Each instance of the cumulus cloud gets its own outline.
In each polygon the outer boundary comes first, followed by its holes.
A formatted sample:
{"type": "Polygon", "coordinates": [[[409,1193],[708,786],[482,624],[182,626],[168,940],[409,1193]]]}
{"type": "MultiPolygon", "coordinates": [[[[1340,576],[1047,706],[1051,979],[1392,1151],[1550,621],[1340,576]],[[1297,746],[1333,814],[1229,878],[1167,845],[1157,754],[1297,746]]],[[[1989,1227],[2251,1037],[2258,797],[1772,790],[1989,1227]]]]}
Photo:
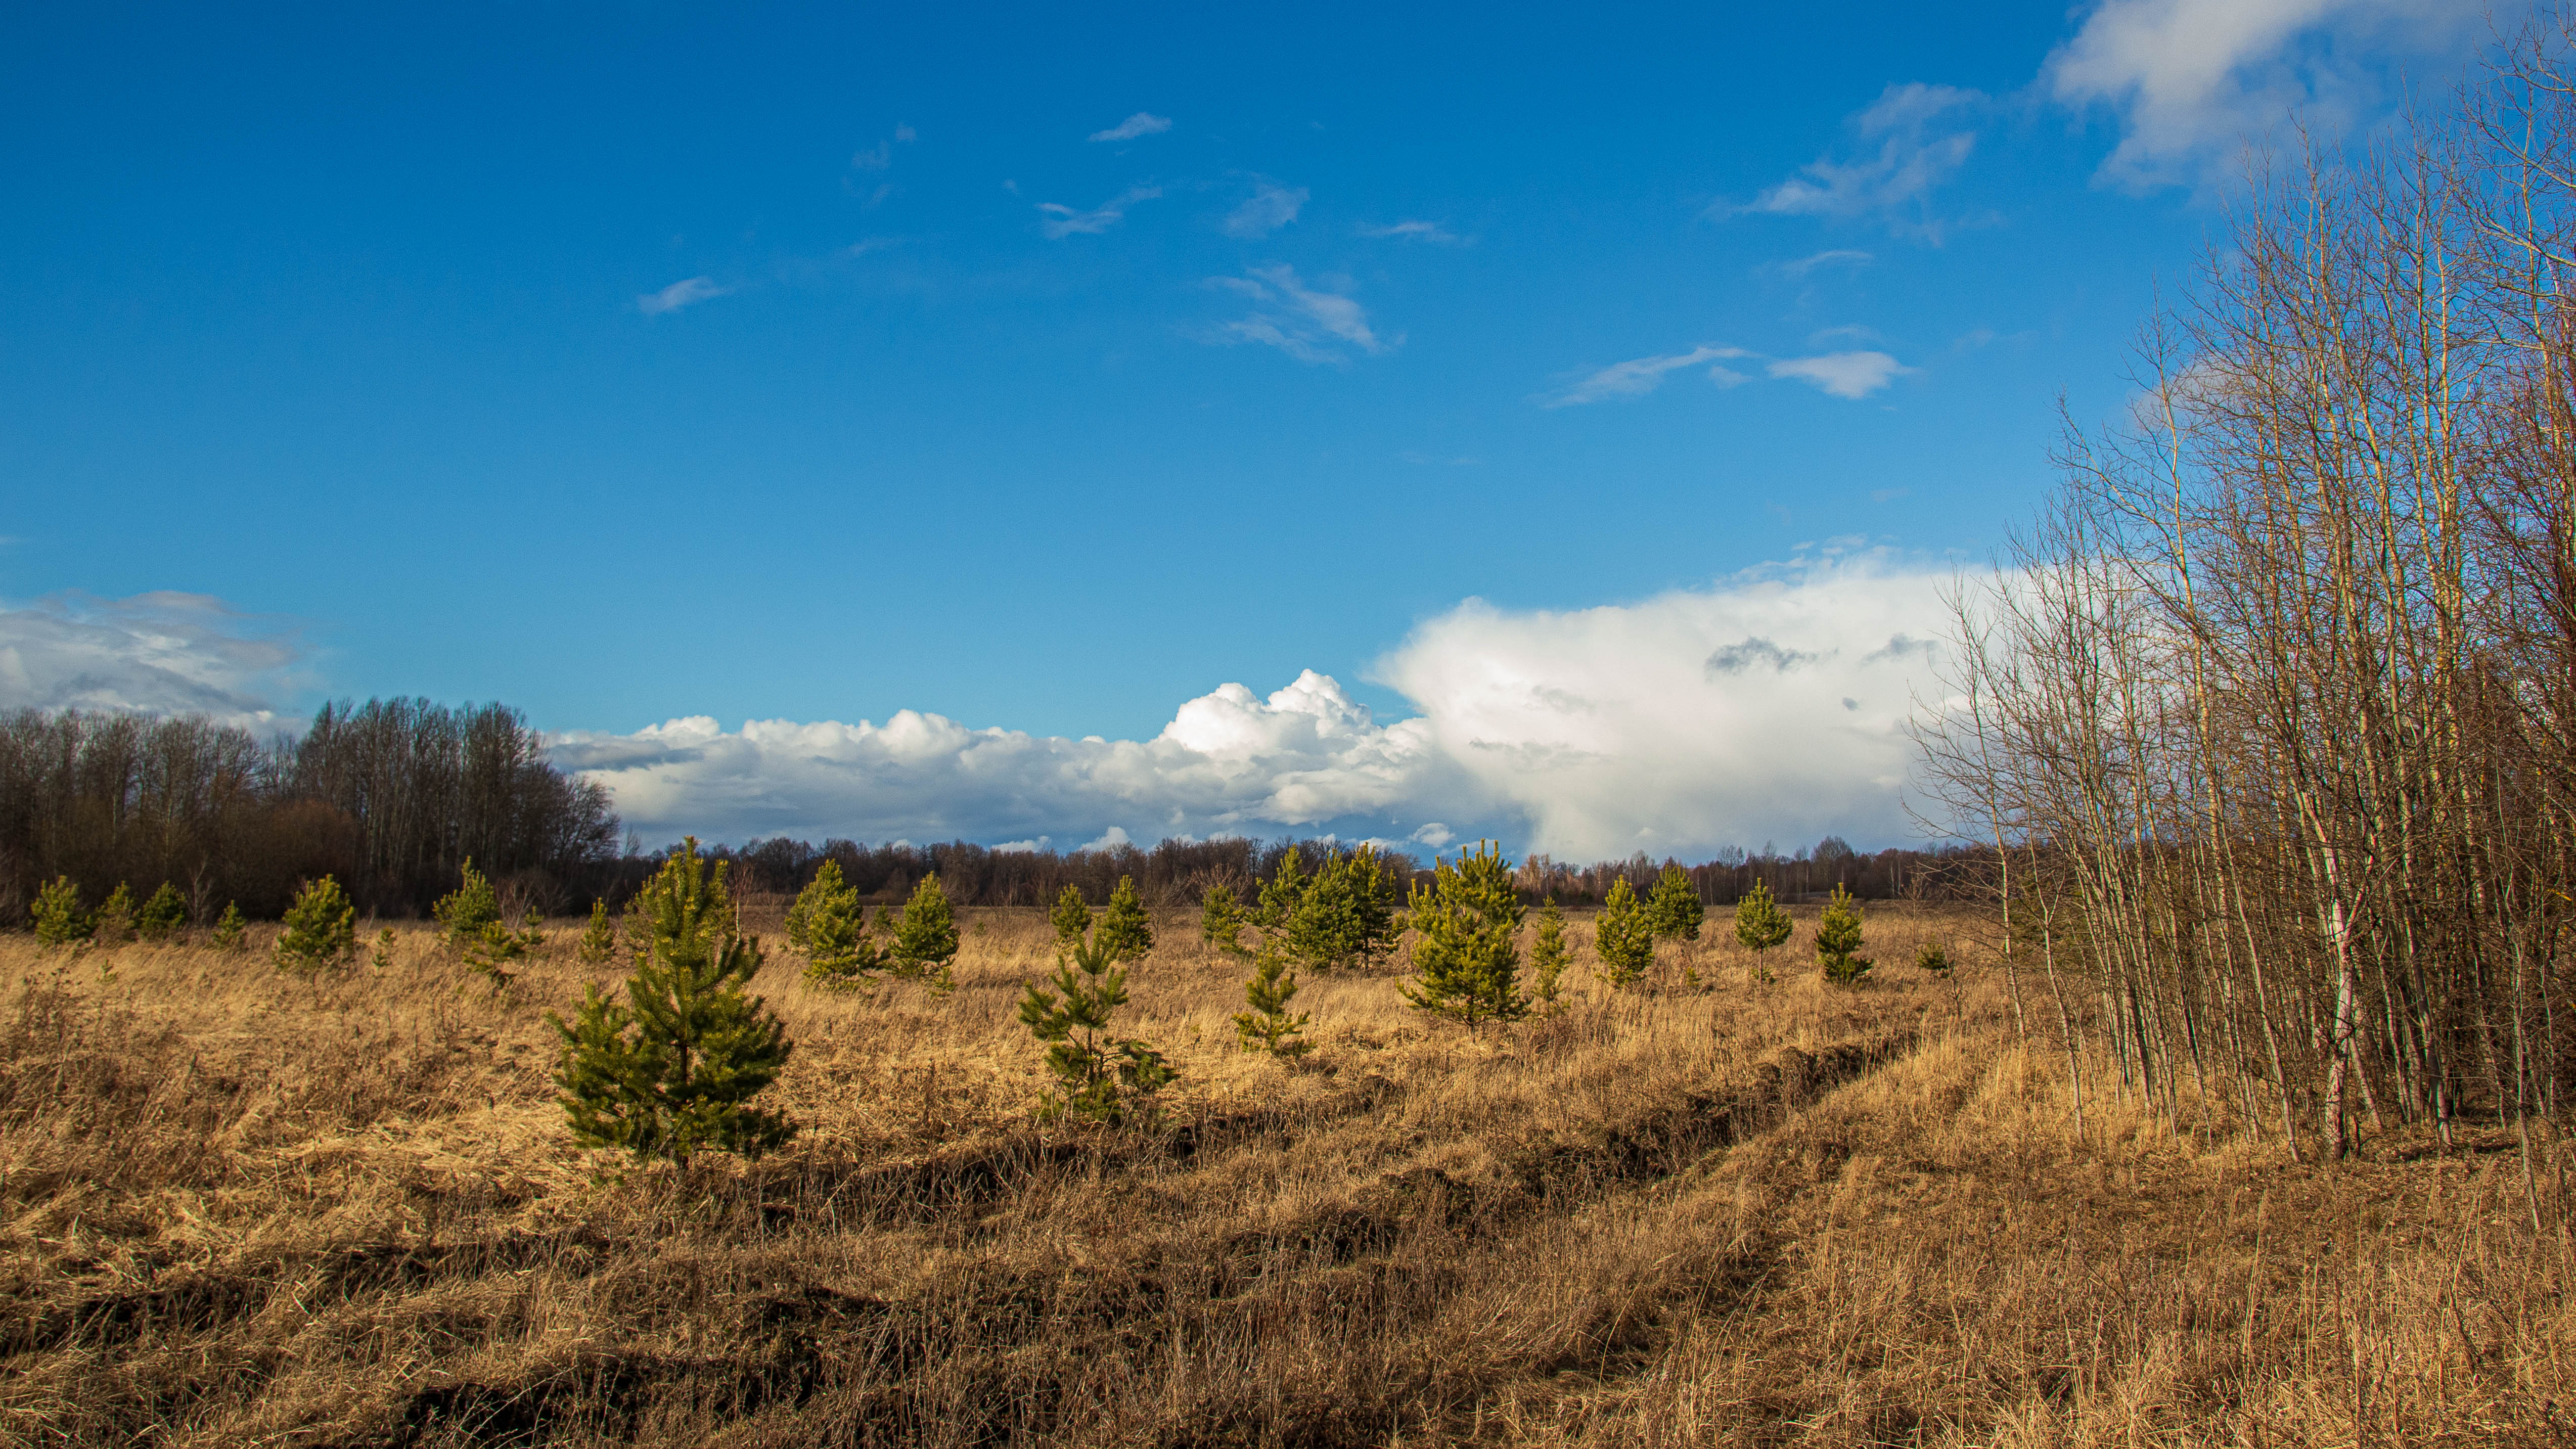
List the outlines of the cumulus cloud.
{"type": "MultiPolygon", "coordinates": [[[[1667,373],[1699,365],[1754,356],[1743,349],[1703,344],[1685,353],[1638,358],[1605,367],[1584,377],[1542,404],[1550,408],[1587,404],[1616,398],[1642,396],[1657,390],[1667,373]]],[[[1742,376],[1720,365],[1711,367],[1711,379],[1725,386],[1742,381],[1742,376]]]]}
{"type": "Polygon", "coordinates": [[[716,283],[708,276],[697,276],[673,283],[658,291],[640,295],[637,299],[637,309],[646,315],[658,315],[676,311],[701,301],[724,295],[730,290],[716,283]]]}
{"type": "Polygon", "coordinates": [[[1932,219],[1928,204],[1931,192],[1961,168],[1973,149],[1977,135],[1964,121],[1986,99],[1980,92],[1941,85],[1910,83],[1893,85],[1847,123],[1861,144],[1859,154],[1846,158],[1822,157],[1768,190],[1741,211],[1846,217],[1873,216],[1937,236],[1941,225],[1932,219]]]}
{"type": "Polygon", "coordinates": [[[1043,842],[1322,831],[1438,849],[1480,835],[1574,859],[1647,852],[1700,855],[1728,844],[1837,834],[1891,844],[1908,834],[1899,794],[1910,756],[1902,727],[1929,648],[1907,632],[1937,613],[1941,576],[1865,554],[1771,568],[1644,602],[1569,612],[1504,611],[1473,600],[1421,626],[1373,673],[1411,702],[1417,717],[1383,724],[1333,679],[1310,671],[1267,697],[1232,683],[1183,704],[1152,740],[1043,738],[904,710],[881,725],[753,721],[730,731],[707,717],[680,719],[633,733],[562,736],[556,758],[610,787],[622,814],[649,835],[947,838],[1043,842]]]}
{"type": "Polygon", "coordinates": [[[1072,235],[1088,235],[1102,233],[1122,220],[1127,208],[1138,202],[1159,198],[1163,194],[1161,188],[1153,186],[1132,187],[1089,211],[1080,211],[1068,205],[1050,202],[1038,204],[1036,209],[1042,213],[1040,231],[1050,239],[1060,239],[1072,235]]]}
{"type": "Polygon", "coordinates": [[[72,708],[150,713],[198,713],[255,729],[280,724],[270,701],[299,687],[298,669],[309,653],[294,622],[240,612],[207,595],[162,591],[107,601],[72,592],[0,610],[0,707],[72,708]]]}
{"type": "Polygon", "coordinates": [[[1118,142],[1169,131],[1174,123],[1170,119],[1139,111],[1115,126],[1091,133],[1087,139],[1092,142],[1118,142]]]}
{"type": "Polygon", "coordinates": [[[1384,225],[1360,224],[1355,233],[1363,238],[1409,240],[1454,246],[1463,240],[1442,223],[1428,220],[1404,220],[1384,225]]]}
{"type": "Polygon", "coordinates": [[[1914,372],[1887,353],[1876,351],[1848,351],[1810,357],[1773,361],[1767,369],[1773,377],[1804,381],[1835,397],[1861,399],[1888,385],[1895,377],[1914,372]]]}
{"type": "Polygon", "coordinates": [[[1229,345],[1249,342],[1275,347],[1302,361],[1337,363],[1346,360],[1343,345],[1369,355],[1379,355],[1402,343],[1402,336],[1383,337],[1371,326],[1364,306],[1346,294],[1307,286],[1288,265],[1249,268],[1245,276],[1209,278],[1208,286],[1248,298],[1255,305],[1249,315],[1224,323],[1206,335],[1208,341],[1229,345]]]}
{"type": "MultiPolygon", "coordinates": [[[[2200,163],[2232,153],[2240,137],[2268,133],[2296,109],[2324,129],[2340,129],[2377,104],[2387,90],[2389,62],[2452,55],[2475,41],[2485,22],[2480,7],[2449,0],[2105,0],[2043,67],[2042,80],[2058,100],[2077,107],[2107,106],[2121,118],[2124,136],[2101,169],[2104,178],[2130,186],[2191,179],[2200,163]]],[[[2529,8],[2506,0],[2506,13],[2529,8]]]]}
{"type": "Polygon", "coordinates": [[[1257,179],[1255,193],[1235,208],[1220,224],[1224,234],[1240,239],[1260,239],[1293,222],[1310,195],[1306,188],[1286,188],[1266,179],[1257,179]]]}

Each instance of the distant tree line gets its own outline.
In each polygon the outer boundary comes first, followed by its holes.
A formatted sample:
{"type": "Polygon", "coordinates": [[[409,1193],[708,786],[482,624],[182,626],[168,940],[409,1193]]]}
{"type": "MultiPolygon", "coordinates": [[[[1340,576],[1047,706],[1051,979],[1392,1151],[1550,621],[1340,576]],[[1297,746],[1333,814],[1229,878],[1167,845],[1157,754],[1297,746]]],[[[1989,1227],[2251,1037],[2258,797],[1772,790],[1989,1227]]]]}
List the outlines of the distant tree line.
{"type": "Polygon", "coordinates": [[[264,744],[245,729],[202,719],[26,709],[0,716],[0,917],[21,924],[42,885],[65,876],[92,902],[123,884],[144,895],[167,883],[186,897],[192,921],[208,924],[231,902],[253,916],[281,916],[303,880],[333,875],[362,911],[414,916],[455,887],[466,859],[530,903],[549,910],[611,883],[619,824],[604,790],[548,764],[539,735],[519,712],[498,704],[452,707],[400,699],[326,705],[301,738],[264,744]]]}

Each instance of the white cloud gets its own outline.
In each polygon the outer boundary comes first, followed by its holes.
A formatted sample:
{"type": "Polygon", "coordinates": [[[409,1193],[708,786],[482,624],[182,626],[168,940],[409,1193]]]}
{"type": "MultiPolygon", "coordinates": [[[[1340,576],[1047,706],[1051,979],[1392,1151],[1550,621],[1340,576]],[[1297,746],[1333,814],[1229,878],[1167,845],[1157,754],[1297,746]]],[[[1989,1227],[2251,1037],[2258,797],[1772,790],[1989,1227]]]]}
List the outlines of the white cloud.
{"type": "MultiPolygon", "coordinates": [[[[2107,105],[2122,117],[2124,137],[2103,166],[2104,178],[2132,186],[2191,179],[2199,163],[2229,158],[2241,137],[2269,133],[2296,108],[2325,130],[2340,129],[2374,106],[2389,87],[2390,61],[2453,55],[2477,38],[2486,19],[2480,7],[2455,0],[2104,0],[2043,66],[2042,80],[2058,100],[2074,106],[2107,105]]],[[[2506,0],[2499,22],[2529,7],[2506,0]]]]}
{"type": "MultiPolygon", "coordinates": [[[[1668,372],[1721,360],[1749,357],[1755,355],[1739,348],[1701,345],[1686,353],[1639,358],[1605,367],[1578,381],[1542,405],[1551,408],[1592,403],[1614,398],[1641,396],[1656,390],[1668,372]]],[[[1726,386],[1742,380],[1741,375],[1719,365],[1711,369],[1712,380],[1726,386]]]]}
{"type": "Polygon", "coordinates": [[[1158,186],[1133,187],[1087,212],[1059,203],[1039,203],[1036,208],[1043,214],[1039,230],[1051,240],[1077,234],[1088,235],[1104,232],[1122,219],[1128,207],[1138,202],[1159,198],[1163,193],[1158,186]]]}
{"type": "Polygon", "coordinates": [[[1459,244],[1462,239],[1442,223],[1425,220],[1404,220],[1385,225],[1361,224],[1354,230],[1363,238],[1409,240],[1446,245],[1459,244]]]}
{"type": "Polygon", "coordinates": [[[1403,341],[1402,336],[1382,337],[1370,324],[1364,307],[1343,293],[1307,287],[1289,265],[1248,268],[1247,276],[1210,278],[1208,285],[1252,299],[1256,309],[1249,315],[1220,325],[1206,336],[1209,341],[1225,344],[1251,342],[1275,347],[1305,362],[1339,362],[1345,360],[1338,346],[1346,344],[1370,355],[1382,354],[1403,341]]]}
{"type": "Polygon", "coordinates": [[[1851,159],[1820,158],[1764,193],[1742,211],[1851,217],[1869,215],[1937,235],[1941,225],[1931,219],[1927,203],[1931,191],[1957,171],[1973,150],[1976,134],[1962,125],[1963,115],[1985,101],[1979,91],[1911,82],[1890,87],[1875,101],[1848,122],[1862,143],[1877,147],[1851,159]]]}
{"type": "Polygon", "coordinates": [[[1286,188],[1266,179],[1256,179],[1254,194],[1235,208],[1221,223],[1221,229],[1226,235],[1242,239],[1259,239],[1293,222],[1310,195],[1306,188],[1286,188]]]}
{"type": "Polygon", "coordinates": [[[1089,134],[1088,139],[1093,142],[1117,142],[1169,131],[1174,123],[1169,118],[1156,116],[1140,110],[1115,126],[1089,134]]]}
{"type": "Polygon", "coordinates": [[[890,139],[881,140],[874,146],[854,153],[851,164],[854,168],[864,170],[885,170],[891,166],[894,158],[893,149],[897,143],[909,144],[917,139],[917,134],[909,124],[899,124],[890,139]]]}
{"type": "Polygon", "coordinates": [[[1820,267],[1837,265],[1864,266],[1875,260],[1871,252],[1853,249],[1829,249],[1781,265],[1781,271],[1792,277],[1803,277],[1820,267]]]}
{"type": "Polygon", "coordinates": [[[1835,397],[1861,399],[1889,384],[1896,377],[1914,372],[1886,353],[1877,351],[1848,351],[1812,357],[1774,361],[1767,366],[1770,376],[1804,381],[1835,397]]]}
{"type": "Polygon", "coordinates": [[[627,735],[562,736],[556,756],[611,788],[621,812],[648,835],[1001,839],[1023,848],[1046,841],[1318,831],[1441,847],[1483,835],[1571,859],[1669,852],[1691,858],[1727,844],[1836,834],[1892,844],[1908,834],[1898,795],[1911,756],[1902,727],[1932,646],[1919,638],[1948,575],[1897,569],[1882,555],[1862,553],[1776,567],[1639,603],[1560,613],[1503,611],[1473,600],[1421,626],[1374,671],[1411,702],[1419,717],[1381,724],[1332,679],[1310,671],[1265,699],[1234,683],[1187,702],[1152,740],[1055,739],[902,711],[882,725],[753,721],[729,732],[709,718],[682,719],[627,735]]]}
{"type": "Polygon", "coordinates": [[[293,622],[242,613],[209,596],[163,591],[107,601],[72,592],[0,610],[0,707],[74,708],[155,713],[201,713],[228,722],[265,730],[282,723],[270,700],[302,686],[296,671],[309,654],[293,622]]]}
{"type": "Polygon", "coordinates": [[[658,315],[675,311],[701,301],[724,295],[730,290],[717,284],[708,276],[697,276],[674,283],[656,292],[639,295],[637,299],[638,310],[647,315],[658,315]]]}

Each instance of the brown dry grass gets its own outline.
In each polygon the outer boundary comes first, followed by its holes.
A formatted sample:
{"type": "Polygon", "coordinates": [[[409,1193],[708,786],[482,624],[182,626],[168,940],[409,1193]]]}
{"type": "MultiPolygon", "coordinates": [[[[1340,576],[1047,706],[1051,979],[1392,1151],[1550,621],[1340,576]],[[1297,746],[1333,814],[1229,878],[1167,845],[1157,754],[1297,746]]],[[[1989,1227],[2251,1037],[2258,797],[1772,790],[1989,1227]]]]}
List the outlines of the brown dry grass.
{"type": "Polygon", "coordinates": [[[1871,915],[1882,983],[1834,992],[1805,969],[1754,989],[1731,946],[1699,953],[1713,991],[1599,999],[1579,959],[1563,1014],[1481,1038],[1415,1018],[1383,977],[1311,980],[1319,1049],[1300,1072],[1232,1049],[1241,966],[1174,947],[1137,969],[1128,1029],[1164,1046],[1186,1076],[1153,1130],[1037,1128],[1038,1056],[1012,1015],[1016,986],[1050,958],[1039,912],[972,912],[952,999],[892,985],[866,1001],[808,995],[781,961],[762,980],[800,1045],[779,1094],[806,1129],[791,1150],[759,1163],[623,1170],[570,1149],[550,1097],[545,1007],[571,1001],[585,972],[548,960],[497,1001],[412,932],[391,967],[305,983],[251,955],[141,946],[68,958],[13,936],[0,951],[0,1198],[6,1209],[0,1437],[28,1444],[1740,1444],[2554,1444],[2569,1434],[2567,1245],[2547,1171],[2534,1233],[2518,1160],[2484,1139],[2447,1158],[2386,1141],[2360,1166],[2297,1169],[2272,1148],[2191,1142],[2115,1106],[2076,1137],[2046,1054],[2018,1050],[1990,972],[1936,984],[1900,962],[1958,921],[1890,907],[1871,915]]]}

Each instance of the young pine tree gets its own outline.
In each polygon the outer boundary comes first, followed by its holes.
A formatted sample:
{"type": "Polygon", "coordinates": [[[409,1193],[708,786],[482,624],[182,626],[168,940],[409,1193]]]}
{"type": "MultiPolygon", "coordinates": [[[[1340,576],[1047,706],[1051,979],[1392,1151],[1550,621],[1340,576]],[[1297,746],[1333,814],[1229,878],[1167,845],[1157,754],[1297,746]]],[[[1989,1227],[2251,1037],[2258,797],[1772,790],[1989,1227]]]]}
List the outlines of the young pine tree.
{"type": "Polygon", "coordinates": [[[1059,950],[1069,950],[1082,942],[1092,928],[1093,914],[1085,902],[1078,886],[1068,883],[1059,894],[1050,916],[1059,950]]]}
{"type": "Polygon", "coordinates": [[[1919,949],[1916,959],[1917,967],[1939,980],[1947,980],[1952,972],[1954,964],[1940,943],[1927,943],[1919,949]]]}
{"type": "Polygon", "coordinates": [[[1564,934],[1564,916],[1551,893],[1540,911],[1537,933],[1530,955],[1533,986],[1531,1002],[1543,1012],[1553,1012],[1559,1004],[1561,976],[1570,959],[1570,953],[1564,934]]]}
{"type": "Polygon", "coordinates": [[[1240,955],[1245,951],[1240,942],[1240,934],[1245,922],[1243,910],[1230,886],[1219,884],[1207,887],[1204,895],[1201,926],[1203,944],[1222,953],[1240,955]]]}
{"type": "Polygon", "coordinates": [[[1242,1051],[1263,1051],[1292,1061],[1310,1050],[1312,1043],[1301,1038],[1310,1014],[1291,1014],[1290,1006],[1300,988],[1283,952],[1274,946],[1266,946],[1259,955],[1254,976],[1246,982],[1247,1011],[1233,1015],[1242,1051]]]}
{"type": "Polygon", "coordinates": [[[165,880],[143,906],[136,917],[136,928],[142,939],[149,941],[165,941],[175,935],[185,923],[187,915],[186,899],[173,885],[165,880]]]}
{"type": "Polygon", "coordinates": [[[693,836],[672,853],[642,894],[633,941],[637,967],[625,985],[626,1005],[611,1002],[592,982],[573,1022],[547,1013],[563,1045],[554,1077],[574,1140],[584,1147],[621,1148],[636,1156],[685,1163],[701,1151],[728,1151],[750,1158],[786,1142],[796,1129],[786,1117],[750,1105],[776,1078],[793,1050],[782,1023],[744,988],[762,963],[758,940],[738,935],[723,862],[708,873],[693,836]]]}
{"type": "Polygon", "coordinates": [[[1262,886],[1254,922],[1266,931],[1285,928],[1307,886],[1297,849],[1292,846],[1286,852],[1272,879],[1262,886]]]}
{"type": "Polygon", "coordinates": [[[924,876],[915,888],[893,930],[893,974],[906,979],[927,979],[933,991],[944,993],[953,988],[952,965],[961,944],[951,903],[935,872],[924,876]]]}
{"type": "Polygon", "coordinates": [[[1284,923],[1285,944],[1292,957],[1320,968],[1353,967],[1366,970],[1393,953],[1400,935],[1396,922],[1396,901],[1375,848],[1366,845],[1327,857],[1304,885],[1284,923]]]}
{"type": "Polygon", "coordinates": [[[869,936],[866,913],[855,888],[848,886],[837,863],[827,859],[797,902],[808,960],[804,980],[825,990],[846,991],[860,986],[888,964],[885,951],[869,936]]]}
{"type": "Polygon", "coordinates": [[[1678,865],[1668,863],[1663,869],[1646,903],[1646,912],[1652,933],[1657,939],[1696,942],[1700,937],[1706,909],[1688,873],[1678,865]]]}
{"type": "Polygon", "coordinates": [[[282,931],[275,944],[274,959],[279,967],[308,974],[343,961],[355,951],[355,909],[332,876],[306,882],[285,916],[282,931]]]}
{"type": "Polygon", "coordinates": [[[228,902],[225,910],[210,934],[209,943],[214,949],[227,952],[237,952],[246,948],[246,921],[236,903],[228,902]]]}
{"type": "Polygon", "coordinates": [[[1120,962],[1140,962],[1153,948],[1153,936],[1149,916],[1130,877],[1122,876],[1097,926],[1096,938],[1106,944],[1120,962]]]}
{"type": "Polygon", "coordinates": [[[1747,972],[1755,984],[1766,984],[1774,978],[1764,962],[1765,953],[1789,940],[1793,927],[1793,921],[1774,899],[1766,883],[1758,882],[1740,900],[1736,911],[1735,932],[1738,940],[1754,954],[1754,962],[1747,972]]]}
{"type": "Polygon", "coordinates": [[[377,934],[369,961],[371,969],[382,971],[391,968],[394,963],[393,954],[397,939],[395,929],[386,926],[377,934]]]}
{"type": "Polygon", "coordinates": [[[521,928],[515,930],[499,919],[488,921],[464,940],[460,953],[463,963],[471,970],[485,977],[496,993],[506,989],[517,975],[514,965],[542,947],[544,936],[531,916],[523,916],[521,928]]]}
{"type": "Polygon", "coordinates": [[[95,916],[92,939],[105,944],[116,945],[133,940],[136,935],[136,907],[130,887],[121,881],[102,904],[95,916]]]}
{"type": "Polygon", "coordinates": [[[1095,930],[1092,938],[1060,953],[1050,989],[1028,982],[1018,1008],[1020,1019],[1047,1048],[1047,1064],[1059,1087],[1044,1099],[1040,1115],[1049,1121],[1063,1114],[1108,1124],[1124,1121],[1133,1110],[1178,1076],[1154,1048],[1139,1040],[1115,1038],[1106,1034],[1113,1014],[1127,999],[1124,969],[1095,930]]]}
{"type": "Polygon", "coordinates": [[[1874,962],[1857,954],[1863,944],[1862,917],[1854,899],[1844,887],[1837,885],[1817,929],[1816,942],[1820,963],[1827,979],[1837,985],[1854,986],[1873,968],[1874,962]]]}
{"type": "Polygon", "coordinates": [[[502,912],[497,892],[487,877],[477,870],[470,857],[462,862],[460,888],[439,899],[432,907],[433,918],[441,925],[444,943],[453,950],[464,951],[482,938],[487,928],[502,922],[502,912]]]}
{"type": "Polygon", "coordinates": [[[35,934],[40,944],[51,946],[76,944],[90,939],[95,925],[93,918],[80,908],[78,887],[66,876],[58,876],[40,889],[30,908],[35,934]]]}
{"type": "Polygon", "coordinates": [[[1595,937],[1601,980],[1615,990],[1627,989],[1641,981],[1652,966],[1655,940],[1653,924],[1624,875],[1615,879],[1596,918],[1595,937]]]}
{"type": "Polygon", "coordinates": [[[587,966],[604,966],[615,958],[618,942],[616,921],[606,906],[604,899],[596,899],[576,951],[576,960],[587,966]]]}
{"type": "Polygon", "coordinates": [[[1409,897],[1410,917],[1417,937],[1412,950],[1417,979],[1398,988],[1416,1008],[1463,1021],[1473,1031],[1482,1020],[1513,1021],[1526,1014],[1528,1004],[1516,988],[1519,953],[1517,937],[1524,915],[1509,865],[1491,841],[1452,864],[1437,863],[1431,889],[1416,888],[1409,897]]]}

